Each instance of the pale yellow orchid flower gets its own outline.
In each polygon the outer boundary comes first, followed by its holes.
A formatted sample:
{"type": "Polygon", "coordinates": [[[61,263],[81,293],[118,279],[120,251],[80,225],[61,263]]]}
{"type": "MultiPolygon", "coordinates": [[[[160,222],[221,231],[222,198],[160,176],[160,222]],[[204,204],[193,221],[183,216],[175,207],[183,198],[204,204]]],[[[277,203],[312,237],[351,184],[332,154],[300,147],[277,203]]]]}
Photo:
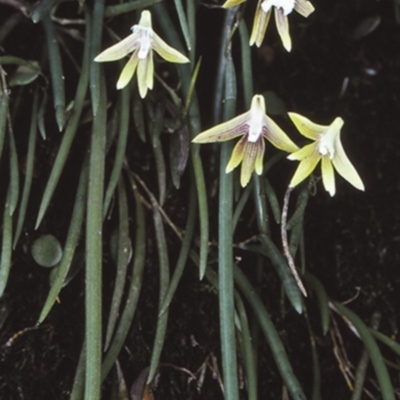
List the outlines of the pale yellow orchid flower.
{"type": "MultiPolygon", "coordinates": [[[[271,15],[273,8],[274,10],[275,20],[278,32],[281,38],[283,45],[288,52],[290,52],[292,45],[289,30],[288,15],[294,10],[296,11],[304,17],[308,17],[314,10],[313,4],[306,0],[259,0],[257,6],[250,38],[250,45],[256,44],[257,47],[260,47],[264,39],[265,34],[271,15]]],[[[224,8],[232,7],[240,4],[246,0],[227,0],[223,5],[224,8]]]]}
{"type": "Polygon", "coordinates": [[[319,161],[321,160],[322,178],[323,184],[326,189],[333,197],[336,191],[335,186],[334,169],[346,180],[355,187],[360,190],[364,191],[364,185],[357,172],[344,151],[340,138],[341,129],[344,123],[343,119],[338,117],[328,126],[319,125],[312,122],[307,118],[296,113],[289,113],[289,117],[302,135],[314,141],[313,143],[309,144],[289,155],[287,159],[294,160],[299,160],[300,163],[290,183],[289,187],[294,187],[301,182],[312,173],[319,161]]]}
{"type": "Polygon", "coordinates": [[[220,124],[197,135],[192,142],[199,143],[222,142],[241,136],[243,136],[234,147],[231,158],[226,167],[226,173],[229,173],[242,162],[240,180],[241,186],[244,187],[249,183],[253,170],[260,176],[263,170],[263,158],[265,150],[264,137],[279,149],[289,152],[295,152],[298,148],[275,122],[266,115],[265,98],[261,95],[255,95],[252,100],[250,110],[226,122],[220,124]]]}
{"type": "Polygon", "coordinates": [[[141,17],[139,23],[131,28],[132,34],[104,51],[97,56],[93,61],[100,62],[105,62],[118,60],[133,52],[130,58],[121,73],[117,85],[117,89],[122,89],[130,82],[137,68],[137,74],[139,93],[142,98],[146,96],[148,89],[153,89],[154,77],[153,50],[167,61],[177,63],[188,63],[189,59],[179,52],[165,43],[152,29],[151,14],[147,9],[141,13],[141,17]]]}

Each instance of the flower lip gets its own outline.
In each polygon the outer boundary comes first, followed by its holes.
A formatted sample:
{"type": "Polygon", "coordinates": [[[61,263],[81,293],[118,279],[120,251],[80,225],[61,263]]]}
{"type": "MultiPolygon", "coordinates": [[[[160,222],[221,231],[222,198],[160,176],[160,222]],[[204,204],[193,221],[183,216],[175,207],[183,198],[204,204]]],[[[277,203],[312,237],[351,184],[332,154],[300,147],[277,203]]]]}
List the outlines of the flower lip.
{"type": "Polygon", "coordinates": [[[323,156],[325,156],[329,154],[329,158],[332,160],[335,156],[335,147],[338,134],[344,123],[343,118],[337,117],[324,134],[320,134],[319,138],[317,142],[317,148],[319,153],[323,156]]]}
{"type": "Polygon", "coordinates": [[[248,141],[253,143],[257,141],[262,134],[263,132],[263,126],[265,125],[264,120],[264,115],[265,111],[260,107],[259,108],[258,106],[251,109],[251,114],[248,135],[248,141]]]}
{"type": "Polygon", "coordinates": [[[140,46],[139,47],[138,57],[139,59],[143,59],[147,58],[152,46],[152,44],[151,40],[153,35],[152,34],[152,30],[148,28],[142,28],[141,30],[143,31],[141,35],[140,34],[139,42],[140,46]]]}

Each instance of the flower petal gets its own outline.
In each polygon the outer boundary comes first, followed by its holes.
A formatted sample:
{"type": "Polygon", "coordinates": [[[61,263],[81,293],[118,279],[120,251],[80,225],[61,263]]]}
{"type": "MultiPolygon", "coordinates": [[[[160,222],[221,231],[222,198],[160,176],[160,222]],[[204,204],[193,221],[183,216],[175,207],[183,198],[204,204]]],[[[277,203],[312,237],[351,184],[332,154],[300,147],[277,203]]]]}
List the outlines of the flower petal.
{"type": "Polygon", "coordinates": [[[249,111],[230,120],[215,126],[197,135],[191,142],[200,143],[221,142],[226,141],[247,133],[249,125],[250,113],[249,111]]]}
{"type": "Polygon", "coordinates": [[[336,140],[335,147],[335,155],[332,160],[333,165],[337,172],[346,180],[356,188],[360,190],[364,191],[365,189],[364,185],[361,179],[356,170],[348,158],[343,148],[342,144],[340,140],[340,135],[338,135],[336,140]]]}
{"type": "Polygon", "coordinates": [[[259,146],[259,141],[255,142],[257,143],[248,142],[245,148],[245,152],[243,157],[241,169],[240,180],[241,186],[244,187],[249,183],[252,174],[255,168],[255,164],[259,146]]]}
{"type": "Polygon", "coordinates": [[[256,44],[257,47],[260,47],[264,39],[265,34],[270,18],[271,14],[271,10],[265,13],[261,7],[262,0],[259,0],[256,10],[249,43],[251,45],[256,44]]]}
{"type": "Polygon", "coordinates": [[[99,62],[105,62],[118,60],[124,57],[128,54],[136,49],[138,45],[136,41],[137,33],[133,33],[124,39],[112,46],[108,48],[95,57],[94,61],[99,62]]]}
{"type": "Polygon", "coordinates": [[[121,73],[116,86],[118,90],[124,88],[130,81],[135,72],[138,63],[137,50],[136,52],[132,54],[132,55],[124,67],[121,73]]]}
{"type": "Polygon", "coordinates": [[[276,26],[284,47],[288,52],[290,52],[292,47],[290,34],[289,31],[288,17],[284,14],[284,12],[283,8],[278,8],[276,7],[274,8],[275,12],[275,16],[276,26]]]}
{"type": "Polygon", "coordinates": [[[256,158],[255,163],[255,170],[258,175],[261,175],[263,171],[263,161],[265,149],[265,143],[263,138],[261,137],[258,142],[257,145],[258,146],[256,158]]]}
{"type": "Polygon", "coordinates": [[[235,6],[240,4],[246,1],[247,0],[227,0],[222,6],[223,8],[227,8],[235,6]]]}
{"type": "Polygon", "coordinates": [[[143,28],[147,28],[152,30],[152,23],[151,16],[151,12],[147,10],[143,10],[145,11],[142,11],[140,19],[138,25],[143,28]]]}
{"type": "Polygon", "coordinates": [[[263,134],[264,137],[268,140],[276,147],[281,150],[293,153],[298,150],[298,146],[292,142],[292,141],[276,123],[272,119],[265,115],[265,128],[263,134]]]}
{"type": "Polygon", "coordinates": [[[322,158],[321,166],[322,174],[322,178],[323,184],[327,192],[328,191],[332,197],[335,193],[335,182],[334,171],[331,160],[330,159],[328,155],[323,157],[322,158]]]}
{"type": "Polygon", "coordinates": [[[321,134],[322,134],[330,127],[316,124],[311,121],[307,118],[299,114],[293,112],[289,112],[288,114],[290,118],[300,133],[304,136],[308,138],[313,140],[317,140],[321,134]]]}
{"type": "Polygon", "coordinates": [[[145,76],[147,86],[150,90],[153,89],[154,79],[154,65],[153,56],[152,51],[148,58],[146,69],[146,78],[145,76]]]}
{"type": "Polygon", "coordinates": [[[304,158],[300,163],[289,185],[291,187],[295,187],[311,174],[315,168],[321,157],[316,151],[314,152],[313,152],[311,156],[304,158]]]}
{"type": "Polygon", "coordinates": [[[246,147],[248,142],[245,136],[243,136],[237,143],[234,148],[230,159],[226,167],[225,173],[229,173],[235,168],[242,162],[245,152],[246,147]]]}
{"type": "Polygon", "coordinates": [[[153,73],[149,74],[152,67],[154,71],[153,63],[153,59],[150,53],[150,57],[146,57],[145,59],[139,59],[138,68],[138,72],[137,76],[139,93],[141,98],[145,98],[147,94],[148,89],[152,89],[153,85],[153,73]]]}
{"type": "Polygon", "coordinates": [[[164,41],[155,33],[153,33],[153,42],[152,46],[155,51],[163,58],[168,62],[181,63],[187,63],[191,61],[188,58],[175,49],[171,47],[164,41]]]}
{"type": "Polygon", "coordinates": [[[287,158],[290,160],[298,160],[300,161],[306,158],[306,157],[310,157],[314,152],[317,152],[316,144],[315,143],[311,143],[307,145],[306,145],[302,148],[289,155],[287,158]]]}
{"type": "Polygon", "coordinates": [[[311,3],[309,1],[305,0],[295,0],[295,4],[294,9],[300,14],[304,17],[308,17],[315,9],[311,3]]]}

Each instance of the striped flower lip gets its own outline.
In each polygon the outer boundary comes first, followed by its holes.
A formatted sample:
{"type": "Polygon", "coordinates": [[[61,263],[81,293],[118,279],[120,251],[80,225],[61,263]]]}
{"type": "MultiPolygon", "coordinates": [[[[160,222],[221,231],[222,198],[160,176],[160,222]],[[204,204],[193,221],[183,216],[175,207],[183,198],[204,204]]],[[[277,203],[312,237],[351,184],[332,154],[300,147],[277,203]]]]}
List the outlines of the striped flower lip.
{"type": "Polygon", "coordinates": [[[364,185],[357,172],[344,151],[340,138],[340,133],[344,123],[343,119],[338,117],[328,126],[319,125],[312,122],[307,118],[296,113],[290,112],[289,116],[294,124],[302,135],[314,141],[288,156],[288,159],[301,161],[291,181],[289,186],[293,188],[310,175],[321,159],[322,180],[325,188],[333,197],[336,191],[335,184],[334,169],[346,180],[356,188],[360,190],[364,191],[364,185]]]}
{"type": "Polygon", "coordinates": [[[188,63],[189,59],[179,52],[165,43],[152,29],[151,14],[148,10],[143,10],[139,23],[131,28],[132,34],[119,42],[105,50],[96,57],[93,61],[100,62],[107,62],[121,59],[130,53],[133,53],[122,71],[116,86],[118,89],[122,89],[129,83],[137,68],[137,77],[139,93],[142,98],[146,97],[148,89],[153,89],[154,76],[153,50],[168,62],[181,63],[188,63]]]}
{"type": "Polygon", "coordinates": [[[241,163],[240,183],[243,188],[249,183],[254,170],[260,176],[263,170],[263,160],[265,149],[264,137],[278,149],[293,153],[299,149],[272,119],[266,115],[265,98],[261,95],[255,95],[252,100],[250,110],[226,122],[220,124],[197,135],[192,142],[198,143],[223,142],[241,136],[241,138],[234,147],[231,157],[226,168],[226,173],[230,172],[241,163]]]}

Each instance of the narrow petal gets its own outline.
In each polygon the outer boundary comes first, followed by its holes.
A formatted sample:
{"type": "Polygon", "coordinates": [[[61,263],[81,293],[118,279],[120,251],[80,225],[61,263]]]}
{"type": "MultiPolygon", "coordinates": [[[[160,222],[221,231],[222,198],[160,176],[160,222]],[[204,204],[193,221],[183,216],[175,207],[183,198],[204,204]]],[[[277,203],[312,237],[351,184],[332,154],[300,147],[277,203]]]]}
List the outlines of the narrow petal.
{"type": "Polygon", "coordinates": [[[276,147],[281,150],[286,151],[292,153],[298,150],[298,146],[292,142],[292,141],[276,123],[270,118],[267,115],[265,118],[265,130],[262,135],[276,147]]]}
{"type": "Polygon", "coordinates": [[[290,160],[298,160],[300,161],[306,158],[306,157],[310,157],[314,152],[317,152],[316,144],[315,143],[311,143],[307,145],[306,145],[302,148],[289,155],[287,158],[290,160]]]}
{"type": "Polygon", "coordinates": [[[275,18],[277,29],[283,44],[284,48],[289,52],[291,51],[292,43],[291,44],[291,39],[289,31],[289,27],[288,18],[284,13],[284,12],[283,8],[279,8],[275,7],[275,18]]]}
{"type": "Polygon", "coordinates": [[[242,162],[247,144],[248,143],[246,137],[244,136],[238,141],[233,150],[232,153],[231,157],[226,167],[225,173],[229,173],[230,172],[235,168],[242,162]]]}
{"type": "Polygon", "coordinates": [[[151,51],[147,61],[146,72],[146,76],[145,78],[147,87],[151,90],[152,88],[153,90],[154,78],[154,66],[153,55],[151,51]]]}
{"type": "Polygon", "coordinates": [[[249,125],[250,112],[246,112],[228,121],[213,127],[197,135],[192,141],[196,143],[202,143],[221,142],[226,141],[247,133],[249,125]]]}
{"type": "Polygon", "coordinates": [[[148,79],[148,75],[147,75],[149,63],[149,57],[148,57],[144,59],[139,59],[138,66],[138,72],[137,76],[139,93],[141,98],[145,98],[147,94],[148,89],[153,87],[153,75],[150,76],[150,82],[148,79]]]}
{"type": "Polygon", "coordinates": [[[153,33],[153,43],[152,47],[162,58],[169,62],[178,63],[187,63],[191,61],[185,56],[175,49],[171,47],[158,36],[157,34],[153,33]]]}
{"type": "Polygon", "coordinates": [[[333,196],[334,196],[336,190],[335,189],[335,182],[334,171],[331,160],[330,160],[329,156],[324,156],[321,163],[322,177],[323,184],[327,192],[328,191],[332,197],[333,196]]]}
{"type": "Polygon", "coordinates": [[[140,27],[152,29],[151,12],[147,10],[143,10],[141,14],[141,17],[138,24],[140,27]]]}
{"type": "Polygon", "coordinates": [[[221,6],[224,8],[229,8],[240,4],[246,1],[247,0],[228,0],[221,6]]]}
{"type": "Polygon", "coordinates": [[[265,149],[265,145],[264,138],[260,137],[259,142],[257,144],[258,148],[257,149],[257,154],[255,162],[255,170],[258,175],[261,175],[263,171],[263,161],[265,149]]]}
{"type": "Polygon", "coordinates": [[[251,45],[256,44],[257,47],[260,47],[264,39],[265,34],[270,18],[271,14],[271,10],[265,13],[261,8],[261,4],[262,0],[259,0],[256,10],[249,43],[251,45]]]}
{"type": "Polygon", "coordinates": [[[247,142],[247,146],[246,146],[241,168],[240,181],[242,187],[246,187],[249,182],[252,174],[255,168],[255,163],[258,152],[258,142],[255,143],[247,142]]]}
{"type": "Polygon", "coordinates": [[[288,114],[290,118],[300,133],[304,136],[308,138],[313,140],[317,140],[321,134],[323,134],[330,127],[316,124],[312,122],[307,118],[299,114],[293,112],[289,112],[288,114]]]}
{"type": "Polygon", "coordinates": [[[337,172],[345,179],[356,188],[363,191],[365,190],[364,185],[361,179],[356,170],[346,155],[340,140],[339,134],[335,146],[335,155],[332,160],[333,165],[337,172]]]}
{"type": "Polygon", "coordinates": [[[138,46],[136,41],[137,35],[135,32],[127,37],[116,44],[108,48],[101,53],[95,57],[94,61],[99,62],[105,62],[118,60],[124,57],[131,52],[135,50],[138,46]]]}
{"type": "Polygon", "coordinates": [[[305,0],[295,0],[295,4],[294,9],[300,14],[304,17],[307,17],[315,10],[313,6],[309,1],[305,0]]]}
{"type": "Polygon", "coordinates": [[[138,62],[137,52],[136,52],[134,53],[133,53],[129,60],[124,67],[121,73],[116,86],[118,90],[123,88],[129,83],[133,76],[135,72],[138,62]]]}
{"type": "Polygon", "coordinates": [[[314,152],[311,156],[303,159],[300,163],[291,181],[289,186],[291,187],[295,187],[305,179],[312,173],[320,159],[321,158],[317,152],[314,152]]]}

